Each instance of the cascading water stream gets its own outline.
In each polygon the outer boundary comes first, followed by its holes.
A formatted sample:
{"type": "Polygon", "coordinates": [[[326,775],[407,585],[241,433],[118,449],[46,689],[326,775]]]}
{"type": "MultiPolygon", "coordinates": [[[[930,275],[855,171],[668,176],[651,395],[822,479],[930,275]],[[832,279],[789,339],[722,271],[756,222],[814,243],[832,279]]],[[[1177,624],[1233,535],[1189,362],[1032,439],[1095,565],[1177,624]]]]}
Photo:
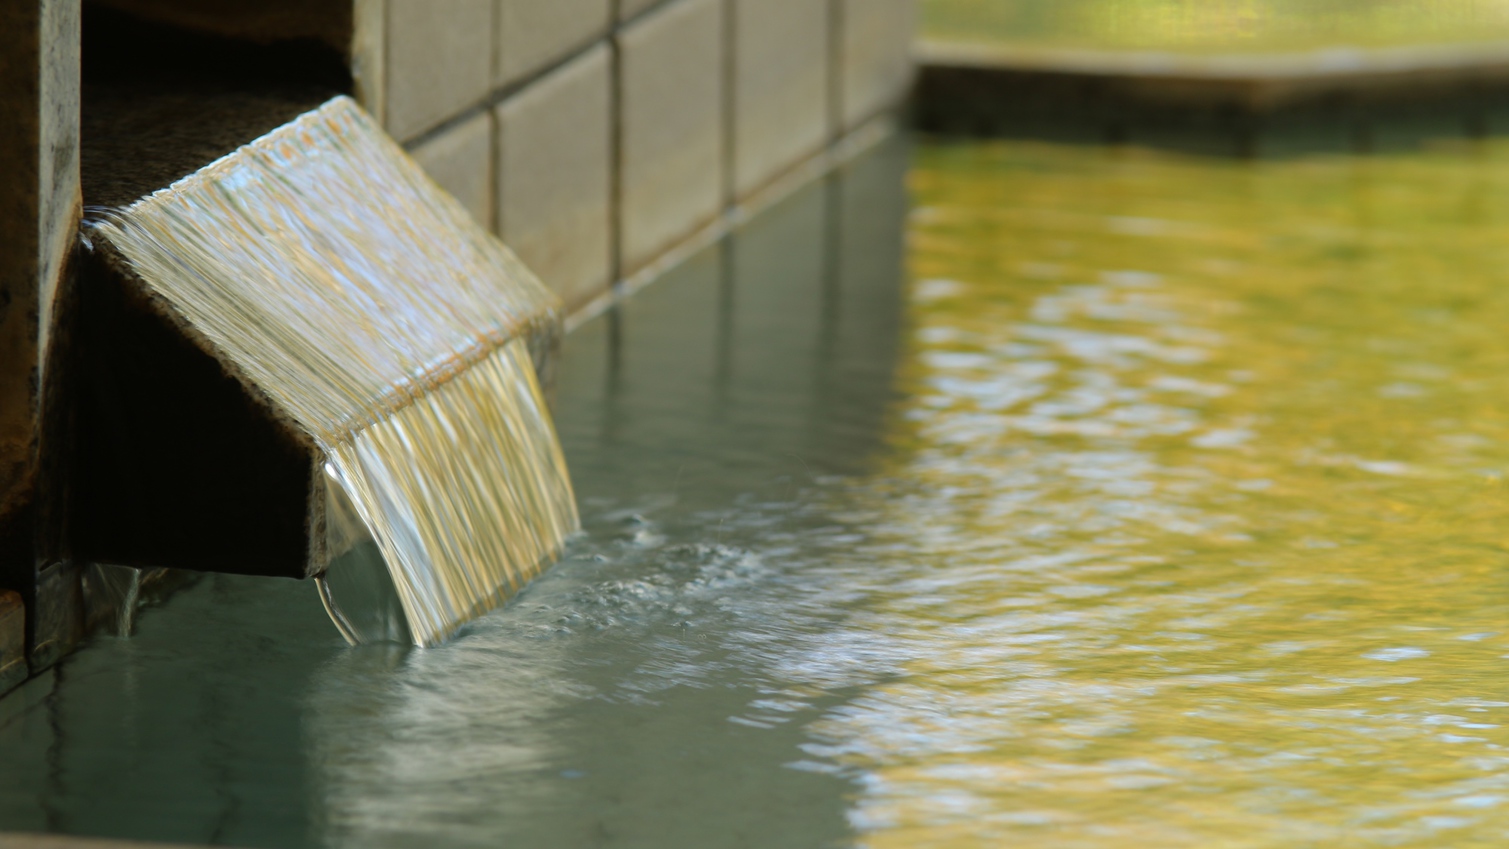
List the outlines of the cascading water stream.
{"type": "Polygon", "coordinates": [[[384,564],[405,621],[343,614],[321,576],[321,592],[335,620],[350,641],[405,636],[420,645],[436,645],[471,618],[494,607],[555,558],[579,523],[570,482],[536,372],[553,350],[560,326],[559,302],[509,250],[485,232],[349,99],[342,96],[125,209],[97,211],[86,232],[148,293],[156,307],[245,386],[247,394],[313,447],[314,483],[309,520],[311,575],[334,563],[371,585],[384,583],[372,568],[384,564]]]}

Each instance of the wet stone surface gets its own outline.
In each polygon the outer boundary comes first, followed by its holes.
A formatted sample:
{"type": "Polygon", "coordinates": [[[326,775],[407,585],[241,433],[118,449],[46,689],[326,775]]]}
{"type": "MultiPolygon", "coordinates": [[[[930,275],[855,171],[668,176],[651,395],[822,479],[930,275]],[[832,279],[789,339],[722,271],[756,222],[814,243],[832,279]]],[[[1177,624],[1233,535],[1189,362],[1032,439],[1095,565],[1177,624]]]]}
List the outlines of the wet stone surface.
{"type": "Polygon", "coordinates": [[[28,673],[25,652],[25,613],[21,598],[18,594],[7,591],[0,591],[0,694],[7,692],[25,679],[28,673]]]}

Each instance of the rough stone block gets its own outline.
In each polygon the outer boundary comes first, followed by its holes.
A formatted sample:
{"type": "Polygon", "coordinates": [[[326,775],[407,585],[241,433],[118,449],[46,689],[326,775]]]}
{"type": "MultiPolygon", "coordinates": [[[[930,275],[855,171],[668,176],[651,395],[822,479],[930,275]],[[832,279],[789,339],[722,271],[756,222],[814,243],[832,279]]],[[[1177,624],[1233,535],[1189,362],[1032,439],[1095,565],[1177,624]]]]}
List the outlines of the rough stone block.
{"type": "Polygon", "coordinates": [[[495,85],[508,85],[550,65],[605,34],[610,23],[612,10],[610,0],[497,0],[495,85]]]}
{"type": "Polygon", "coordinates": [[[719,0],[679,0],[635,21],[621,33],[621,231],[622,271],[630,274],[717,216],[723,201],[723,13],[719,0]]]}
{"type": "Polygon", "coordinates": [[[734,0],[733,139],[733,183],[736,194],[745,195],[820,149],[828,136],[828,4],[823,0],[734,0]]]}
{"type": "Polygon", "coordinates": [[[833,0],[842,4],[837,17],[843,23],[838,48],[841,66],[840,109],[845,131],[852,128],[902,100],[911,86],[914,66],[911,51],[916,29],[915,0],[833,0]]]}
{"type": "Polygon", "coordinates": [[[25,652],[25,611],[19,594],[7,591],[0,591],[0,694],[7,692],[26,678],[28,673],[25,652]]]}
{"type": "Polygon", "coordinates": [[[485,227],[492,228],[492,186],[491,169],[492,147],[492,120],[486,112],[476,115],[415,147],[411,153],[433,180],[456,199],[485,227]]]}
{"type": "Polygon", "coordinates": [[[74,247],[79,213],[79,147],[80,7],[77,0],[28,0],[0,5],[0,341],[0,587],[32,597],[36,581],[35,520],[42,495],[39,472],[44,390],[51,379],[48,363],[55,304],[74,247]]]}
{"type": "Polygon", "coordinates": [[[496,111],[499,139],[496,169],[497,233],[572,308],[607,290],[611,272],[611,60],[606,45],[595,48],[501,104],[496,111]]]}
{"type": "Polygon", "coordinates": [[[491,89],[493,14],[492,4],[478,0],[387,0],[386,101],[386,129],[400,140],[409,140],[484,99],[491,89]]]}
{"type": "Polygon", "coordinates": [[[32,466],[38,420],[38,389],[45,379],[44,354],[48,345],[55,297],[67,256],[73,246],[79,211],[78,144],[80,10],[77,3],[60,0],[32,0],[0,6],[0,162],[5,163],[5,178],[0,181],[0,294],[0,517],[7,513],[8,494],[26,484],[32,466]]]}

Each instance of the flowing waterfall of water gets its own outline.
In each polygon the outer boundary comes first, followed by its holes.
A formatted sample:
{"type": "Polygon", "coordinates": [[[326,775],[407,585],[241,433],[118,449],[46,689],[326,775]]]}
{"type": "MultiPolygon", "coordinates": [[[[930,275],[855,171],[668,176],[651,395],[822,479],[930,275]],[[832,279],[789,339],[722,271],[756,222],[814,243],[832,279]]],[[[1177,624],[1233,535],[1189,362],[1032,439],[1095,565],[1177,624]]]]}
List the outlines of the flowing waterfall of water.
{"type": "MultiPolygon", "coordinates": [[[[310,515],[314,569],[374,543],[396,590],[410,638],[419,645],[438,644],[469,619],[495,606],[556,557],[578,521],[571,485],[531,358],[543,362],[560,330],[560,303],[510,251],[483,230],[349,99],[342,96],[304,115],[169,187],[122,209],[93,211],[89,238],[106,244],[185,332],[318,449],[316,476],[329,490],[310,515]]],[[[361,639],[363,631],[334,607],[331,615],[349,639],[361,639]]]]}

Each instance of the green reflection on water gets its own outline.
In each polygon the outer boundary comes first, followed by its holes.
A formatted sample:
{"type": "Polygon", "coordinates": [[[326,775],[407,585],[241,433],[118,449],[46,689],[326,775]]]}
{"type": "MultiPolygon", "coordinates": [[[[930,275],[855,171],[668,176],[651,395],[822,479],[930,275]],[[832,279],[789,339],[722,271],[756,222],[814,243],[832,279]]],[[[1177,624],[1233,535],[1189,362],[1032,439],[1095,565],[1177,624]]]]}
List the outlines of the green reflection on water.
{"type": "Polygon", "coordinates": [[[1340,46],[1385,46],[1428,43],[1473,42],[1509,38],[1509,4],[1495,0],[1455,0],[1446,3],[1421,0],[1160,0],[923,0],[924,29],[928,37],[975,42],[990,42],[1029,47],[1059,47],[1210,52],[1250,51],[1273,52],[1340,46]]]}
{"type": "Polygon", "coordinates": [[[913,648],[905,680],[876,688],[821,726],[839,758],[871,776],[854,812],[871,846],[1468,846],[1501,844],[1509,827],[1509,532],[1509,405],[1509,144],[1391,157],[1250,162],[1024,143],[925,146],[913,174],[911,321],[890,469],[850,495],[851,520],[875,530],[874,549],[913,563],[870,601],[871,627],[913,648]]]}

